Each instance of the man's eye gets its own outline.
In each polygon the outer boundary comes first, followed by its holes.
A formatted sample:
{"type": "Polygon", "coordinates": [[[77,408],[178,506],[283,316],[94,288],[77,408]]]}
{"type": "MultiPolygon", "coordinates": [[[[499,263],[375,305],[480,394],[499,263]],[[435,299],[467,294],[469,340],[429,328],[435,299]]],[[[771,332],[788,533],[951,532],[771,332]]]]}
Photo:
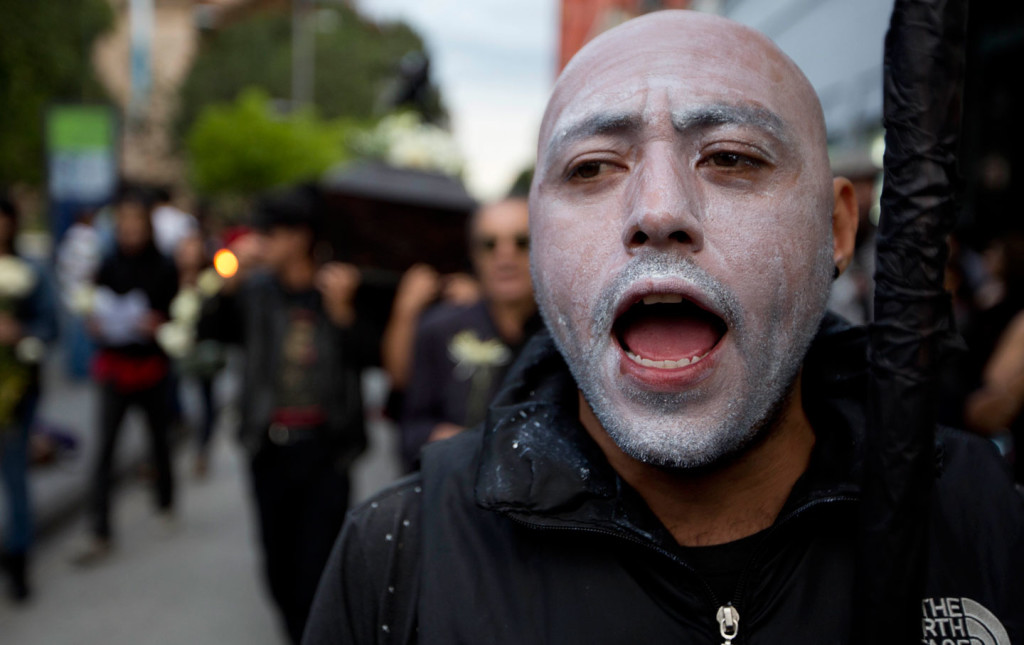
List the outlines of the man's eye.
{"type": "Polygon", "coordinates": [[[708,160],[711,165],[722,168],[736,168],[740,167],[753,168],[757,168],[763,165],[759,160],[742,154],[730,152],[718,152],[709,156],[708,160]]]}
{"type": "Polygon", "coordinates": [[[600,174],[603,164],[602,162],[594,161],[588,161],[575,166],[570,173],[569,178],[572,179],[591,179],[600,174]]]}

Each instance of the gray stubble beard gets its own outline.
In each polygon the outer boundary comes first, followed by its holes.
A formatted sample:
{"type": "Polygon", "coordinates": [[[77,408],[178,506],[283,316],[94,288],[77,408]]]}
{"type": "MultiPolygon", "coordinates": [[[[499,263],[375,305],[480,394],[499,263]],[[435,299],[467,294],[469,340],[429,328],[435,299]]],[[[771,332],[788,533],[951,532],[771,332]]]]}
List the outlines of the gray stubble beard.
{"type": "Polygon", "coordinates": [[[627,455],[646,464],[669,469],[693,470],[708,468],[740,453],[775,427],[792,392],[804,358],[824,314],[832,270],[831,244],[819,254],[811,277],[791,311],[773,311],[760,339],[744,334],[748,326],[737,298],[727,287],[688,260],[653,254],[636,256],[600,296],[601,307],[591,327],[591,335],[597,342],[585,349],[577,329],[568,324],[539,279],[534,275],[540,311],[584,398],[611,439],[627,455]],[[616,352],[611,351],[614,305],[627,287],[641,278],[682,278],[697,287],[724,317],[745,365],[746,380],[736,395],[717,393],[727,403],[712,419],[693,419],[689,409],[703,397],[699,389],[680,392],[653,392],[633,387],[627,382],[619,381],[619,394],[629,402],[625,414],[619,412],[609,388],[614,382],[602,380],[602,374],[615,374],[619,367],[602,363],[616,360],[616,352]],[[807,321],[786,332],[782,327],[795,315],[807,321]],[[792,340],[784,350],[778,341],[788,336],[792,340]]]}

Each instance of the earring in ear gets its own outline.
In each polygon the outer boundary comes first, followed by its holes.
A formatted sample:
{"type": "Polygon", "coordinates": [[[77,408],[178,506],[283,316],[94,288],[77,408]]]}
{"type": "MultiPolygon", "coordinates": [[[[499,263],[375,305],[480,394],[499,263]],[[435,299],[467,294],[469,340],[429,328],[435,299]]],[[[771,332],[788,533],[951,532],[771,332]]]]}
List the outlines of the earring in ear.
{"type": "Polygon", "coordinates": [[[834,268],[832,279],[835,280],[840,276],[840,269],[838,265],[837,264],[834,268]]]}

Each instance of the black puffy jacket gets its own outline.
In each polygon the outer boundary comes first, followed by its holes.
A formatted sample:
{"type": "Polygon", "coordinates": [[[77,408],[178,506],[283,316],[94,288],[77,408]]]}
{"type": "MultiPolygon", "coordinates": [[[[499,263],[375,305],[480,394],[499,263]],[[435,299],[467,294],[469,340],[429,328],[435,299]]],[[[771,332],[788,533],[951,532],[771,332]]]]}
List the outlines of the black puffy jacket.
{"type": "MultiPolygon", "coordinates": [[[[639,496],[621,480],[577,421],[576,386],[545,331],[533,339],[512,371],[483,428],[426,448],[422,473],[400,483],[351,513],[323,578],[304,643],[551,644],[658,643],[842,644],[851,642],[859,489],[866,380],[864,332],[828,317],[805,362],[804,401],[818,437],[811,462],[773,526],[761,535],[731,598],[718,598],[639,496]],[[730,602],[740,617],[735,630],[720,625],[719,609],[730,602]]],[[[937,448],[938,464],[930,517],[926,595],[921,604],[925,643],[1024,644],[1024,504],[994,450],[985,440],[940,428],[937,448]]]]}

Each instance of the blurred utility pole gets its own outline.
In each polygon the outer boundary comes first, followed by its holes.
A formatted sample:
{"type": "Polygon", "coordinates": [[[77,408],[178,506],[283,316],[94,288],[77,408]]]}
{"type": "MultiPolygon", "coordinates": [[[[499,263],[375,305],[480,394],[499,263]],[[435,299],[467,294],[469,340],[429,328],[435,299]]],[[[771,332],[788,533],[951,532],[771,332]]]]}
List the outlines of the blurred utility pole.
{"type": "Polygon", "coordinates": [[[152,42],[155,18],[154,0],[131,0],[129,7],[130,45],[130,67],[131,91],[128,106],[129,123],[136,124],[145,119],[149,105],[150,90],[152,82],[151,72],[152,42]]]}
{"type": "Polygon", "coordinates": [[[310,105],[313,101],[315,70],[315,20],[314,0],[292,0],[292,108],[297,109],[310,105]]]}

